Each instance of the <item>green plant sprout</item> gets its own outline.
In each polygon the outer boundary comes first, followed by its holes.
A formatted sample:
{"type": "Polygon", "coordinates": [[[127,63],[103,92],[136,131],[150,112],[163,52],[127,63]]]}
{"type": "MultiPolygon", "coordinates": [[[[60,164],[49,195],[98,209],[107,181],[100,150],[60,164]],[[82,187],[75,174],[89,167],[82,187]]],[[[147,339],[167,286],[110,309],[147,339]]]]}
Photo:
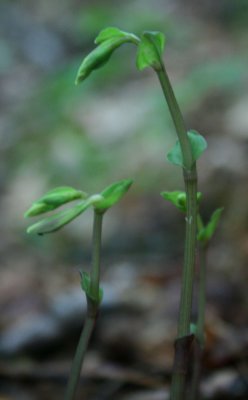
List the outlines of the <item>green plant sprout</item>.
{"type": "MultiPolygon", "coordinates": [[[[199,205],[202,195],[197,190],[197,161],[208,146],[204,137],[194,130],[187,130],[182,114],[173,91],[163,60],[163,55],[165,44],[165,36],[162,32],[147,31],[142,33],[140,37],[113,27],[108,27],[100,32],[95,40],[96,48],[85,57],[78,71],[76,78],[76,84],[82,82],[96,70],[103,66],[110,58],[113,52],[123,44],[130,43],[137,46],[136,67],[141,71],[150,66],[157,75],[174,124],[177,135],[177,140],[174,146],[167,154],[167,160],[173,164],[182,168],[185,192],[163,192],[162,196],[173,203],[177,208],[185,213],[185,242],[177,336],[175,343],[175,353],[170,396],[171,400],[182,400],[186,398],[186,377],[188,373],[192,354],[192,342],[197,342],[202,350],[204,343],[205,288],[206,280],[206,248],[216,228],[223,209],[216,210],[206,225],[203,224],[199,211],[199,205]],[[195,260],[197,247],[200,254],[199,292],[198,301],[198,319],[192,334],[191,318],[193,291],[193,286],[195,279],[195,260]]],[[[71,208],[56,213],[36,223],[28,228],[28,233],[44,234],[56,231],[77,217],[90,207],[94,208],[92,267],[90,274],[82,273],[81,285],[86,294],[88,308],[86,320],[73,363],[70,377],[66,393],[65,400],[73,400],[75,395],[78,380],[83,360],[90,336],[93,329],[102,295],[102,291],[99,286],[100,272],[100,257],[102,218],[106,210],[118,201],[128,189],[132,181],[124,180],[109,187],[99,194],[90,196],[85,193],[68,187],[56,188],[35,202],[27,212],[25,216],[35,216],[48,211],[52,211],[58,207],[73,200],[78,200],[77,204],[71,208]]],[[[200,357],[195,358],[194,362],[197,366],[193,372],[192,395],[190,400],[195,400],[199,384],[199,369],[200,357]]]]}
{"type": "MultiPolygon", "coordinates": [[[[163,53],[165,45],[165,36],[160,32],[146,31],[139,37],[131,33],[124,32],[114,27],[108,27],[100,32],[95,41],[97,46],[83,61],[78,71],[76,83],[83,81],[95,70],[103,66],[109,59],[114,51],[123,44],[130,43],[137,46],[136,65],[139,71],[151,66],[157,75],[174,124],[178,139],[172,150],[168,153],[167,158],[170,162],[182,168],[183,172],[185,191],[185,205],[186,221],[184,256],[178,325],[178,331],[175,343],[175,353],[171,389],[171,400],[181,400],[185,398],[186,378],[189,368],[191,346],[194,336],[191,332],[191,315],[193,291],[193,286],[195,275],[195,258],[197,243],[198,202],[197,195],[197,175],[196,162],[205,150],[207,146],[206,139],[194,130],[187,130],[182,114],[174,94],[163,60],[163,53]]],[[[207,240],[215,223],[211,221],[206,227],[202,227],[202,231],[198,232],[199,236],[203,242],[207,240]]]]}
{"type": "Polygon", "coordinates": [[[83,192],[70,187],[59,187],[52,190],[47,193],[39,199],[35,201],[25,214],[25,217],[34,217],[53,210],[67,203],[76,200],[80,200],[77,204],[66,210],[58,212],[37,222],[28,228],[26,232],[41,235],[57,231],[65,225],[69,223],[89,208],[93,206],[94,214],[92,249],[92,266],[89,274],[86,272],[81,272],[81,285],[82,289],[85,293],[87,302],[87,310],[86,317],[73,362],[69,379],[65,395],[65,400],[70,400],[74,399],[86,350],[95,325],[99,309],[103,296],[103,291],[100,285],[100,268],[102,227],[103,217],[106,211],[118,202],[125,194],[133,183],[129,178],[115,183],[109,186],[99,193],[90,196],[83,192]]]}

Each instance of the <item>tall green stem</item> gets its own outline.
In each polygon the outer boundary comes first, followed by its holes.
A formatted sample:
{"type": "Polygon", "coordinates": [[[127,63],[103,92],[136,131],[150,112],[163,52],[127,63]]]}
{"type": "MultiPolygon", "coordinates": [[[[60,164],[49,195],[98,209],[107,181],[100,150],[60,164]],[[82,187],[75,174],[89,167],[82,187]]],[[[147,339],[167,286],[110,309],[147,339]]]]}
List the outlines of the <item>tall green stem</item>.
{"type": "Polygon", "coordinates": [[[177,339],[175,343],[175,355],[173,372],[171,390],[171,400],[182,400],[185,395],[185,390],[188,356],[190,345],[189,334],[190,336],[190,324],[192,303],[195,259],[196,242],[197,206],[197,176],[196,165],[193,161],[192,150],[183,118],[172,88],[165,68],[161,61],[161,69],[157,71],[158,77],[166,100],[176,129],[183,157],[184,168],[183,173],[184,178],[187,203],[186,204],[186,225],[183,272],[178,323],[178,330],[177,339]]]}
{"type": "Polygon", "coordinates": [[[87,313],[85,323],[80,338],[72,365],[69,379],[65,395],[64,400],[74,400],[76,392],[85,355],[87,350],[90,338],[92,334],[98,313],[99,301],[99,291],[100,269],[101,240],[102,224],[103,214],[94,212],[93,238],[92,261],[92,266],[90,274],[90,291],[89,289],[90,296],[88,296],[86,292],[87,302],[87,313]]]}

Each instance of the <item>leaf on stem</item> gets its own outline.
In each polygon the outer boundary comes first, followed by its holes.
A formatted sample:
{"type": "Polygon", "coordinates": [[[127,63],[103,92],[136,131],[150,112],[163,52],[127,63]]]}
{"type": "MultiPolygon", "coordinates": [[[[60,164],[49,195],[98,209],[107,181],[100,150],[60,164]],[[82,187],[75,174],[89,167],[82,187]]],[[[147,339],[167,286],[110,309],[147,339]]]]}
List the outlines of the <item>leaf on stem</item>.
{"type": "Polygon", "coordinates": [[[98,303],[96,304],[100,304],[102,302],[103,296],[103,289],[101,288],[99,288],[98,297],[97,299],[92,293],[91,288],[91,280],[90,275],[86,272],[82,271],[84,272],[80,272],[81,276],[81,285],[82,289],[85,293],[87,297],[89,297],[92,301],[98,303]]]}
{"type": "Polygon", "coordinates": [[[101,67],[108,61],[115,49],[119,47],[123,44],[128,42],[136,44],[140,41],[134,34],[125,32],[113,27],[109,27],[100,32],[94,42],[99,45],[91,52],[85,57],[78,70],[76,79],[75,83],[77,84],[86,79],[91,73],[93,71],[101,67]]]}
{"type": "Polygon", "coordinates": [[[138,45],[138,49],[136,61],[136,65],[139,70],[142,70],[148,67],[153,67],[156,71],[161,70],[161,59],[163,54],[165,43],[165,37],[163,33],[159,32],[144,32],[141,37],[141,39],[138,45]]]}
{"type": "Polygon", "coordinates": [[[90,200],[85,200],[87,201],[82,201],[78,204],[70,209],[64,210],[46,218],[45,218],[27,228],[27,233],[29,233],[41,235],[53,232],[58,230],[73,220],[79,215],[83,213],[91,204],[90,200]]]}
{"type": "Polygon", "coordinates": [[[108,209],[117,203],[125,194],[129,189],[133,182],[133,181],[129,179],[125,179],[114,183],[103,190],[100,194],[96,200],[90,200],[93,205],[96,211],[100,213],[103,213],[108,209]]]}
{"type": "Polygon", "coordinates": [[[209,221],[207,225],[203,228],[200,231],[197,236],[197,238],[201,243],[206,244],[207,244],[212,237],[216,230],[222,213],[224,209],[223,207],[215,210],[211,216],[209,221]]]}
{"type": "Polygon", "coordinates": [[[53,189],[49,191],[43,196],[39,199],[35,201],[32,205],[26,212],[24,215],[26,217],[31,217],[35,216],[54,210],[62,205],[74,200],[79,199],[85,199],[88,195],[71,187],[64,186],[66,187],[58,187],[53,189]]]}
{"type": "MultiPolygon", "coordinates": [[[[197,132],[193,130],[191,130],[187,132],[187,134],[190,142],[192,153],[192,157],[193,163],[197,161],[197,160],[206,149],[207,147],[207,143],[204,137],[197,132]]],[[[169,162],[175,165],[181,166],[181,167],[185,168],[183,160],[183,157],[180,144],[178,140],[175,145],[172,149],[167,155],[167,158],[169,162]]]]}
{"type": "MultiPolygon", "coordinates": [[[[186,193],[183,191],[175,191],[171,192],[165,191],[160,193],[162,194],[161,195],[164,199],[169,201],[177,207],[180,211],[185,212],[186,212],[186,193]]],[[[197,192],[197,203],[199,204],[200,201],[202,197],[202,193],[201,192],[197,192]]]]}

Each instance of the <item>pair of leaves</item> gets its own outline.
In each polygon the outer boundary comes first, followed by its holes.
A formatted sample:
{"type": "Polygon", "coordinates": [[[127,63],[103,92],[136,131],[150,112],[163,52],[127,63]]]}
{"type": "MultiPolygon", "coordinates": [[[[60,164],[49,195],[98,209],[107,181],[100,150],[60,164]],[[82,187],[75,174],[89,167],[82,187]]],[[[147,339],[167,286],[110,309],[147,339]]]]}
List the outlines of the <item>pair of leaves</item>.
{"type": "Polygon", "coordinates": [[[100,213],[104,213],[106,211],[120,200],[130,187],[132,185],[133,181],[129,179],[127,179],[118,182],[111,185],[106,188],[101,192],[99,197],[92,201],[92,203],[96,211],[100,213]]]}
{"type": "MultiPolygon", "coordinates": [[[[205,245],[209,242],[216,230],[222,213],[225,208],[217,208],[213,213],[210,218],[209,222],[204,226],[199,229],[198,227],[198,232],[197,237],[198,241],[205,245]]],[[[186,211],[186,193],[182,191],[165,192],[166,191],[161,193],[161,195],[164,199],[169,201],[173,204],[181,211],[185,213],[186,211]]],[[[199,203],[202,197],[202,193],[197,191],[197,203],[199,203]]]]}
{"type": "Polygon", "coordinates": [[[142,70],[148,67],[152,67],[156,71],[160,71],[162,66],[161,61],[165,45],[165,37],[163,33],[159,32],[144,32],[141,37],[140,41],[138,45],[138,49],[136,61],[136,65],[139,70],[142,70]]]}
{"type": "MultiPolygon", "coordinates": [[[[204,137],[197,132],[193,130],[189,130],[187,133],[189,141],[191,146],[192,156],[192,164],[190,167],[194,166],[193,165],[201,155],[206,149],[207,147],[207,143],[204,137]]],[[[181,147],[179,141],[177,141],[175,145],[172,149],[167,155],[167,158],[169,162],[175,165],[181,166],[181,167],[185,168],[182,152],[181,147]]]]}
{"type": "Polygon", "coordinates": [[[92,294],[91,284],[91,280],[90,275],[86,272],[81,272],[81,285],[82,289],[85,293],[88,299],[89,298],[94,304],[95,302],[98,306],[102,302],[103,296],[103,290],[100,286],[98,293],[98,296],[95,296],[93,292],[92,294]]]}
{"type": "MultiPolygon", "coordinates": [[[[127,192],[133,181],[129,179],[125,179],[112,184],[106,188],[99,194],[92,195],[81,201],[72,208],[58,212],[50,216],[43,219],[32,225],[27,229],[27,233],[30,233],[42,235],[48,233],[55,232],[73,220],[85,211],[91,206],[93,206],[96,212],[103,214],[111,207],[117,203],[124,195],[127,192]]],[[[51,210],[50,208],[46,209],[38,209],[37,204],[46,204],[43,199],[50,200],[49,206],[53,203],[53,209],[58,207],[70,201],[75,199],[76,194],[73,199],[65,194],[69,192],[67,187],[61,187],[54,189],[35,202],[25,214],[26,217],[37,215],[51,210]]],[[[85,192],[80,192],[70,188],[71,189],[70,193],[77,192],[84,196],[86,196],[85,192]]]]}
{"type": "MultiPolygon", "coordinates": [[[[182,191],[175,191],[171,192],[165,191],[163,192],[161,192],[161,196],[166,200],[170,201],[173,204],[181,211],[185,213],[186,211],[186,193],[182,191]]],[[[202,197],[202,193],[201,192],[197,192],[197,203],[199,204],[200,201],[202,197]]]]}
{"type": "Polygon", "coordinates": [[[108,27],[100,32],[98,36],[96,37],[95,42],[98,46],[91,52],[87,55],[81,64],[77,73],[76,84],[84,80],[95,70],[103,66],[108,61],[115,50],[123,44],[128,43],[132,43],[138,46],[138,50],[137,54],[136,63],[138,69],[142,70],[147,67],[152,67],[157,71],[161,69],[161,59],[165,43],[165,38],[162,32],[144,32],[139,39],[134,33],[125,32],[113,27],[108,27]]]}

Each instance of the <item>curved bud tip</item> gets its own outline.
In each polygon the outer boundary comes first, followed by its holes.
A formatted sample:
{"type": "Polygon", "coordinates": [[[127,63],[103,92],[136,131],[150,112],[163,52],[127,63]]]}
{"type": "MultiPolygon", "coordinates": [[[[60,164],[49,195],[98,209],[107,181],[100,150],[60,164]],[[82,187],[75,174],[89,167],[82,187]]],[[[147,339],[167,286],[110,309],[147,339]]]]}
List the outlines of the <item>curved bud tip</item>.
{"type": "Polygon", "coordinates": [[[132,43],[137,45],[139,42],[139,38],[132,33],[124,32],[117,28],[113,27],[108,27],[101,31],[98,35],[95,40],[97,47],[86,56],[80,66],[78,70],[75,82],[76,85],[83,81],[95,70],[103,66],[109,59],[114,51],[124,43],[132,43]]]}

